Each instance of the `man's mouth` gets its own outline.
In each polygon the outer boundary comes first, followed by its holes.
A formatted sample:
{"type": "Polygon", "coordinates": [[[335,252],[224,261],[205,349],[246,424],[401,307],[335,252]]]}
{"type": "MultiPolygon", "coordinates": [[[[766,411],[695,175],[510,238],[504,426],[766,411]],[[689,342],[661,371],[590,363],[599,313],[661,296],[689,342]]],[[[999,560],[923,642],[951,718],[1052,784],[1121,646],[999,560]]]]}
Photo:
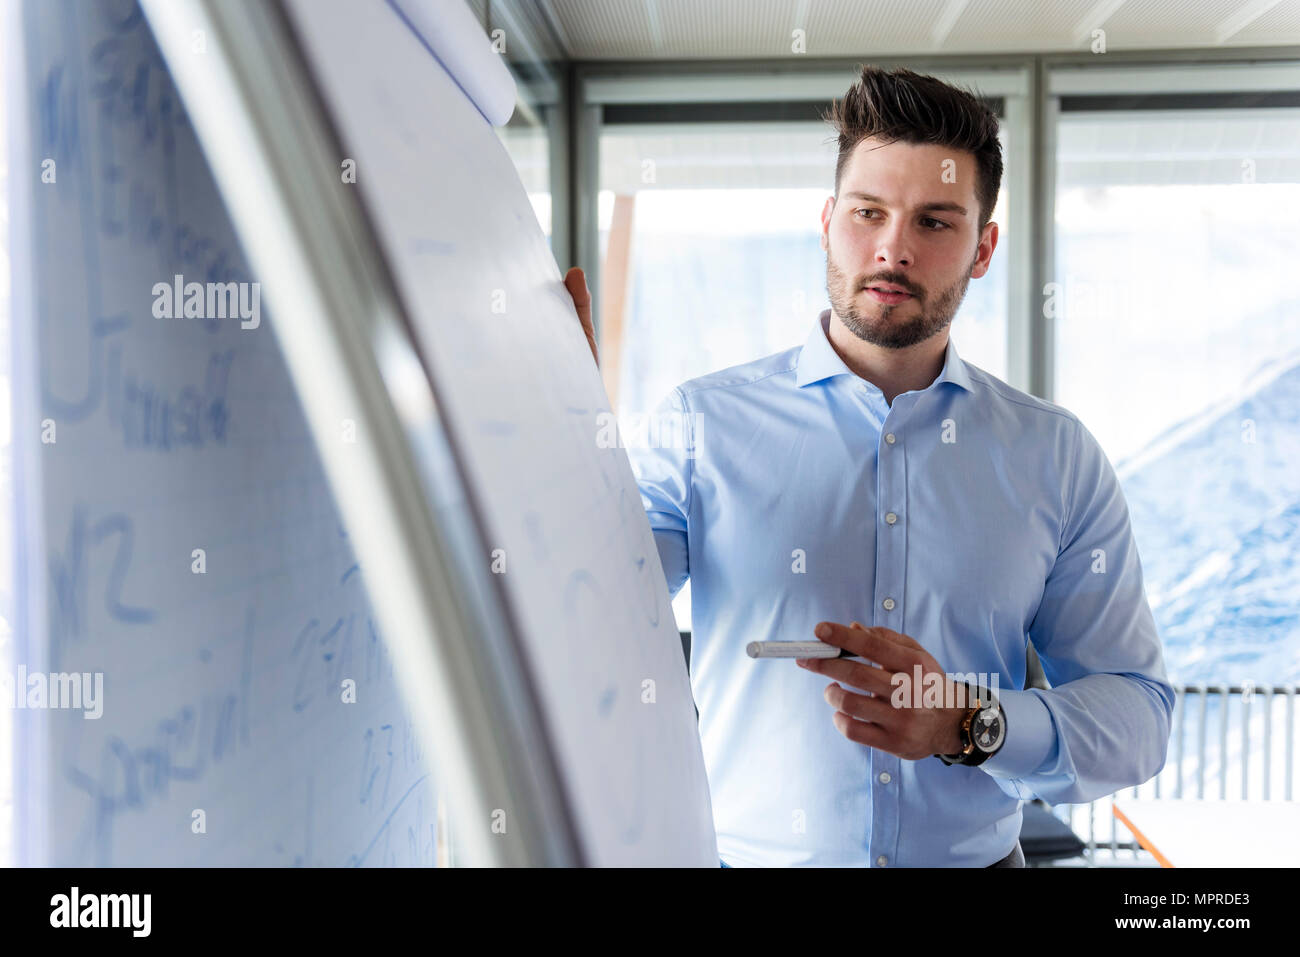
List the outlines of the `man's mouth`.
{"type": "Polygon", "coordinates": [[[891,304],[900,303],[912,297],[911,293],[897,285],[885,283],[870,284],[866,290],[876,299],[882,303],[891,304]]]}

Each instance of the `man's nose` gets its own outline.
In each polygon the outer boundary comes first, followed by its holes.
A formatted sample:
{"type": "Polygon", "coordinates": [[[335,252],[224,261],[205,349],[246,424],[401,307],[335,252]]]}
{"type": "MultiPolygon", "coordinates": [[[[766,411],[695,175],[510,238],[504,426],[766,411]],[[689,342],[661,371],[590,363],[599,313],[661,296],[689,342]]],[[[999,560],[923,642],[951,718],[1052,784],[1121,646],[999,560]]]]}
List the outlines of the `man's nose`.
{"type": "Polygon", "coordinates": [[[901,221],[896,221],[878,233],[875,260],[876,265],[902,267],[910,265],[913,259],[905,226],[901,221]]]}

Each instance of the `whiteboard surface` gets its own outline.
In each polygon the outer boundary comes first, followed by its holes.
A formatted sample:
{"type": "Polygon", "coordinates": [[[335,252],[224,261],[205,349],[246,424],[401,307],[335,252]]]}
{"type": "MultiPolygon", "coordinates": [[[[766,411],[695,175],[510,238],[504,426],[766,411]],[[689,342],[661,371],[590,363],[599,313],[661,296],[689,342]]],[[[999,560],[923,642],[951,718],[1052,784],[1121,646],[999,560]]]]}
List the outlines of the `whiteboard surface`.
{"type": "Polygon", "coordinates": [[[14,182],[15,426],[18,562],[28,578],[18,603],[13,670],[103,673],[103,715],[96,721],[70,710],[15,710],[15,811],[17,863],[46,865],[433,865],[436,809],[431,772],[394,683],[393,670],[265,311],[256,329],[229,320],[161,319],[152,316],[153,285],[181,273],[189,281],[254,281],[148,28],[134,5],[37,2],[24,4],[25,108],[10,110],[15,129],[14,182]],[[55,159],[56,182],[40,183],[40,161],[55,159]],[[343,702],[344,680],[356,681],[356,704],[343,702]],[[195,574],[194,549],[205,550],[205,574],[195,574]],[[55,423],[56,442],[41,443],[45,422],[55,423]]]}

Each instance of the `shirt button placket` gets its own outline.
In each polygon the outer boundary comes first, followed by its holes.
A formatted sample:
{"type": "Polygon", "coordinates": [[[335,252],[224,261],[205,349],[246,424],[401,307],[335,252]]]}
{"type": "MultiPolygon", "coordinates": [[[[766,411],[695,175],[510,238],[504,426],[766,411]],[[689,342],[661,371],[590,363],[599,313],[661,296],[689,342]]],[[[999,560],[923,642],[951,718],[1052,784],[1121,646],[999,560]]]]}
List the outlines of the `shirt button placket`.
{"type": "MultiPolygon", "coordinates": [[[[875,595],[880,596],[880,610],[872,615],[875,623],[902,632],[902,611],[900,599],[903,594],[906,538],[902,520],[905,505],[906,481],[903,451],[896,432],[883,430],[883,442],[879,456],[877,509],[883,520],[878,523],[875,588],[875,595]]],[[[878,782],[873,799],[871,844],[876,866],[888,867],[892,855],[896,853],[900,820],[900,793],[897,785],[888,786],[899,769],[899,759],[886,751],[871,749],[872,768],[878,782]]]]}

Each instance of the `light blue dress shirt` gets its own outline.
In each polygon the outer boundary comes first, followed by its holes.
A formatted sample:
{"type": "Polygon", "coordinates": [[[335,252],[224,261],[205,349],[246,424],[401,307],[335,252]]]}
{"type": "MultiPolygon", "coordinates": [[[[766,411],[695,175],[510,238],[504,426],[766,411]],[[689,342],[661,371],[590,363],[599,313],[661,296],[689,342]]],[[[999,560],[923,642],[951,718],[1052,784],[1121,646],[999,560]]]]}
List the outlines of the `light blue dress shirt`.
{"type": "Polygon", "coordinates": [[[987,866],[1010,853],[1020,835],[1022,800],[1040,797],[1052,804],[1085,802],[1150,779],[1165,763],[1174,703],[1120,484],[1097,440],[1073,414],[961,361],[950,338],[943,371],[926,389],[899,394],[890,406],[879,388],[850,371],[828,341],[826,309],[805,345],[685,382],[662,402],[658,417],[681,416],[687,439],[628,449],[671,593],[692,581],[691,674],[721,856],[731,865],[987,866]],[[834,727],[823,692],[830,679],[801,669],[790,659],[749,659],[745,645],[754,640],[814,640],[813,627],[822,620],[887,627],[915,638],[949,672],[996,674],[1008,732],[1002,750],[979,767],[947,766],[934,757],[911,761],[849,741],[834,727]],[[1024,690],[1030,639],[1053,688],[1024,690]]]}

